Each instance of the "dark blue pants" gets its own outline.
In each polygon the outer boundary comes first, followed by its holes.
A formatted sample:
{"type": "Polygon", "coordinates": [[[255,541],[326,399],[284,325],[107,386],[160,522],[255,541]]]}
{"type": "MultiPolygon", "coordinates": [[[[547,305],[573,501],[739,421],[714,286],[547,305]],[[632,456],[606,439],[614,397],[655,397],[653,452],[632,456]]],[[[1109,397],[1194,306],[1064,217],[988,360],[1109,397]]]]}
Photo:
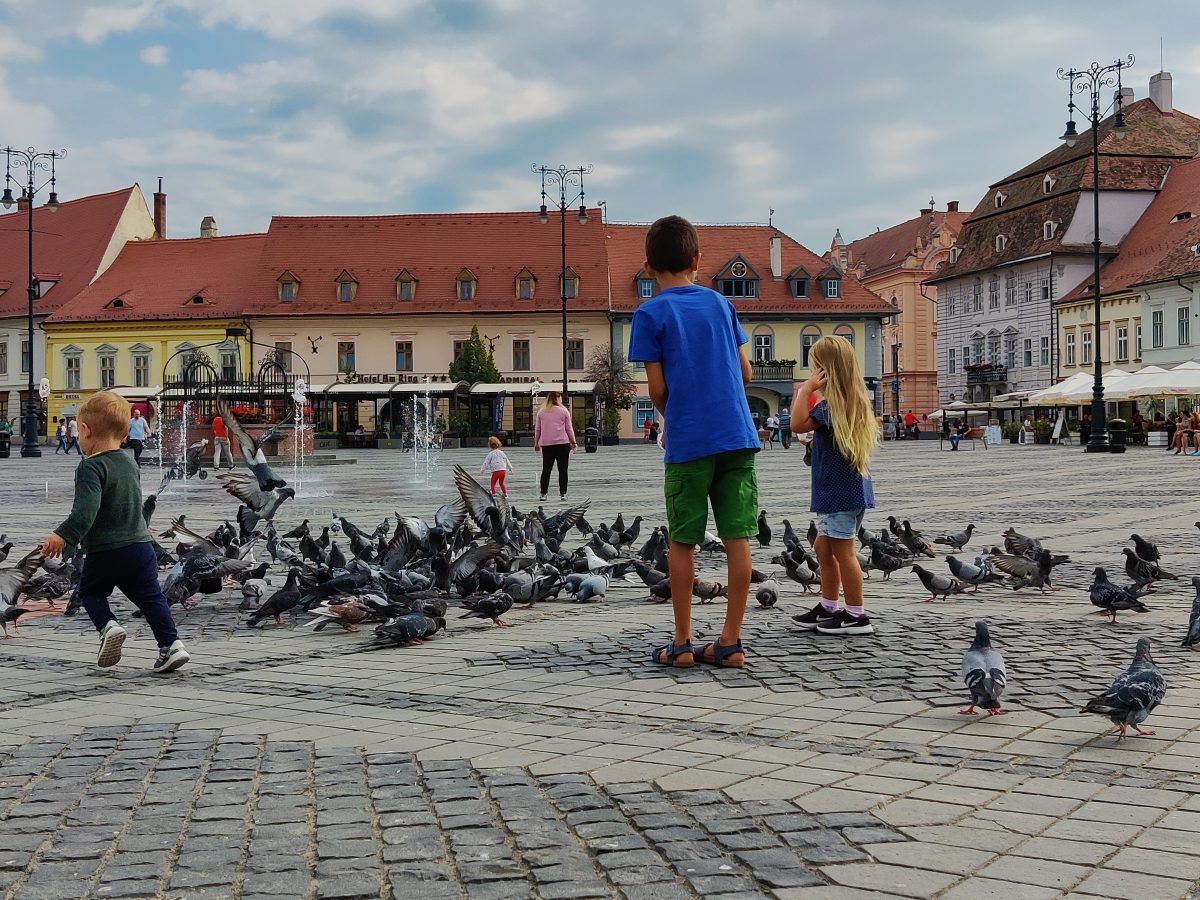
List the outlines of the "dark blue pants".
{"type": "Polygon", "coordinates": [[[115,586],[143,613],[160,647],[167,647],[174,643],[178,636],[169,606],[159,584],[156,554],[149,542],[135,544],[112,550],[87,553],[79,587],[79,598],[98,631],[115,618],[107,600],[115,586]]]}

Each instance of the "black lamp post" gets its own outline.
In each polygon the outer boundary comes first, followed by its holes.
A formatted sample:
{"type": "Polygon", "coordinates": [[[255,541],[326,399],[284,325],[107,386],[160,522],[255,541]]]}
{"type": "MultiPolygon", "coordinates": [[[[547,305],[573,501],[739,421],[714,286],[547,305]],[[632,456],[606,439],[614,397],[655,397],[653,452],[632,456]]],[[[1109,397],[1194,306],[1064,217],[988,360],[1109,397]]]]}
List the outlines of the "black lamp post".
{"type": "Polygon", "coordinates": [[[26,170],[26,184],[21,193],[27,207],[28,289],[27,323],[29,351],[27,393],[21,457],[36,458],[42,455],[38,440],[39,399],[35,395],[34,366],[34,306],[39,290],[34,268],[33,219],[34,198],[41,190],[50,187],[46,209],[52,213],[57,211],[59,205],[56,189],[55,163],[67,154],[65,150],[40,152],[33,148],[22,150],[5,146],[6,164],[5,186],[0,203],[6,209],[11,209],[15,201],[11,185],[20,181],[10,173],[14,164],[26,170]],[[34,185],[37,172],[49,168],[50,178],[40,185],[34,185]]]}
{"type": "Polygon", "coordinates": [[[566,234],[566,212],[578,201],[578,219],[581,224],[586,224],[588,220],[583,183],[584,176],[594,171],[591,164],[568,169],[565,165],[555,168],[534,164],[532,168],[533,173],[540,175],[542,180],[541,201],[538,217],[543,224],[548,223],[549,217],[547,202],[547,181],[552,186],[557,183],[559,190],[558,209],[560,213],[561,237],[561,272],[560,276],[562,343],[562,400],[567,403],[568,385],[567,273],[566,234]],[[568,185],[572,191],[577,184],[579,190],[569,201],[567,197],[568,185]]]}
{"type": "Polygon", "coordinates": [[[1106,417],[1102,365],[1101,328],[1101,245],[1100,233],[1099,128],[1101,117],[1100,102],[1101,92],[1106,88],[1116,86],[1115,116],[1112,131],[1117,140],[1122,140],[1128,131],[1123,110],[1123,98],[1121,92],[1121,71],[1134,65],[1134,55],[1103,66],[1095,61],[1085,70],[1057,70],[1058,77],[1067,82],[1069,91],[1068,118],[1065,131],[1061,138],[1068,147],[1074,147],[1079,137],[1073,115],[1077,111],[1084,112],[1074,101],[1075,94],[1084,94],[1090,102],[1090,125],[1092,138],[1093,196],[1094,338],[1094,370],[1091,419],[1091,433],[1085,452],[1110,452],[1106,434],[1106,417]]]}

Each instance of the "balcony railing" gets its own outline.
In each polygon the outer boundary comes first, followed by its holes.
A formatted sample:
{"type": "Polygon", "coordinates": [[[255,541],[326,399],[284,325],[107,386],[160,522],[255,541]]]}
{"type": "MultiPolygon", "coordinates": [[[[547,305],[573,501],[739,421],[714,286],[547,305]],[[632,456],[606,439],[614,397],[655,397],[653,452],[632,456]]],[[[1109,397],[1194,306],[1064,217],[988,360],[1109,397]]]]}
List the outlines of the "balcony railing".
{"type": "Polygon", "coordinates": [[[1007,381],[1007,368],[1003,366],[985,364],[967,367],[967,384],[975,384],[994,383],[1007,381]]]}
{"type": "Polygon", "coordinates": [[[757,363],[752,363],[752,381],[781,382],[789,382],[794,380],[795,364],[767,363],[757,363]]]}

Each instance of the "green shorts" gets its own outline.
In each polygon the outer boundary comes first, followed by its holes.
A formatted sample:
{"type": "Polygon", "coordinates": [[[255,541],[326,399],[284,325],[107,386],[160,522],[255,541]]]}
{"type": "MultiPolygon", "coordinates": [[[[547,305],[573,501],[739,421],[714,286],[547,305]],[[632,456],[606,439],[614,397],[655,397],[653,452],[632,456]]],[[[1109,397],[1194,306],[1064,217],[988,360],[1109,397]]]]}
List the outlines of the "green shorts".
{"type": "Polygon", "coordinates": [[[703,544],[708,518],[708,507],[711,503],[718,536],[723,539],[747,538],[757,533],[758,490],[754,450],[746,449],[725,452],[685,462],[666,464],[664,482],[667,521],[672,541],[689,545],[703,544]]]}

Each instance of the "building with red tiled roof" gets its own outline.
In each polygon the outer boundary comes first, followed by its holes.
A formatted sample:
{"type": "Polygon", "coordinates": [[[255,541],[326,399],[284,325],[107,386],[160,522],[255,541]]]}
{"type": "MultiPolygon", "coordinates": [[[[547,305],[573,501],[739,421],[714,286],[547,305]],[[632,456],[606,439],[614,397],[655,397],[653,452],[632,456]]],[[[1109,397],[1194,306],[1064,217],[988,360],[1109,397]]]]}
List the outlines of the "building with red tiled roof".
{"type": "MultiPolygon", "coordinates": [[[[1083,132],[1073,148],[1064,144],[992,185],[963,225],[960,238],[946,265],[927,283],[938,287],[938,356],[940,403],[955,399],[982,400],[1009,391],[1041,388],[1055,380],[1062,354],[1056,344],[1054,301],[1068,294],[1092,272],[1092,190],[1096,181],[1091,158],[1091,130],[1083,132]]],[[[1101,226],[1100,239],[1106,260],[1116,254],[1130,230],[1151,203],[1171,165],[1193,157],[1200,134],[1200,120],[1173,108],[1170,76],[1163,72],[1151,79],[1150,97],[1134,102],[1132,90],[1126,87],[1123,102],[1128,131],[1123,141],[1114,130],[1114,117],[1105,118],[1099,125],[1101,226]]]]}
{"type": "MultiPolygon", "coordinates": [[[[55,213],[40,205],[33,209],[34,249],[34,272],[40,286],[34,310],[35,325],[32,365],[36,383],[46,374],[46,340],[40,324],[104,272],[128,242],[151,240],[157,233],[140,188],[136,184],[116,191],[63,201],[55,213]]],[[[29,349],[27,323],[28,297],[28,209],[22,201],[14,211],[0,215],[0,417],[16,418],[25,399],[29,367],[29,349]]]]}
{"type": "Polygon", "coordinates": [[[163,386],[165,368],[177,374],[186,352],[199,347],[222,373],[238,378],[251,362],[247,344],[226,337],[226,329],[247,326],[243,313],[258,275],[265,234],[128,243],[108,269],[47,318],[45,326],[48,343],[51,418],[70,413],[94,391],[115,387],[130,399],[149,400],[163,386]]]}
{"type": "Polygon", "coordinates": [[[959,211],[957,201],[948,202],[946,210],[937,211],[932,202],[915,217],[845,245],[837,234],[826,257],[839,260],[843,268],[874,293],[891,303],[898,314],[885,326],[881,350],[884,392],[883,411],[897,415],[911,408],[919,414],[933,410],[938,404],[936,340],[937,289],[922,284],[948,261],[950,248],[955,245],[967,214],[959,211]]]}
{"type": "MultiPolygon", "coordinates": [[[[794,380],[808,377],[808,349],[823,335],[839,334],[853,341],[870,384],[876,387],[880,371],[880,325],[894,313],[892,307],[850,275],[774,227],[759,225],[698,225],[702,255],[697,281],[729,297],[751,342],[746,351],[754,363],[754,380],[748,390],[752,409],[764,418],[791,403],[794,380]]],[[[643,271],[646,225],[608,224],[608,265],[612,282],[613,343],[627,353],[632,312],[657,289],[643,271]]],[[[643,386],[630,425],[636,431],[651,409],[643,386]]]]}
{"type": "Polygon", "coordinates": [[[1200,157],[1171,165],[1160,190],[1122,242],[1119,251],[1101,270],[1101,330],[1098,348],[1094,348],[1094,278],[1090,276],[1056,303],[1064,378],[1079,371],[1093,371],[1093,350],[1098,349],[1105,368],[1156,365],[1167,368],[1196,358],[1200,338],[1200,304],[1193,294],[1200,277],[1200,157]]]}

